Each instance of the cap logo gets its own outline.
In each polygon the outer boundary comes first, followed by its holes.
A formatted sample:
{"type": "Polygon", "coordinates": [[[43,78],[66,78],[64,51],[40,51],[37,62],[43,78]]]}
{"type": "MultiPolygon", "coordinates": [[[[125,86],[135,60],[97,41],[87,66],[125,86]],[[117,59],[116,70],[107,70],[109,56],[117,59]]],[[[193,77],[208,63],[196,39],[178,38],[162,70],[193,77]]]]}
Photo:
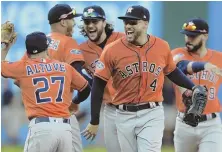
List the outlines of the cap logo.
{"type": "Polygon", "coordinates": [[[145,15],[142,17],[146,19],[146,16],[145,15]]]}
{"type": "Polygon", "coordinates": [[[190,31],[195,31],[197,27],[195,25],[193,22],[189,22],[188,24],[186,23],[185,22],[182,28],[185,30],[190,31]]]}
{"type": "Polygon", "coordinates": [[[93,10],[95,9],[90,8],[86,11],[89,13],[89,14],[95,11],[93,10]]]}
{"type": "Polygon", "coordinates": [[[96,18],[97,17],[102,18],[106,19],[104,18],[106,17],[97,12],[92,8],[87,9],[83,14],[83,17],[87,17],[96,18]]]}
{"type": "Polygon", "coordinates": [[[37,50],[33,50],[33,53],[37,53],[39,51],[37,50]]]}
{"type": "Polygon", "coordinates": [[[129,9],[128,7],[127,13],[132,13],[133,8],[131,6],[129,9]]]}

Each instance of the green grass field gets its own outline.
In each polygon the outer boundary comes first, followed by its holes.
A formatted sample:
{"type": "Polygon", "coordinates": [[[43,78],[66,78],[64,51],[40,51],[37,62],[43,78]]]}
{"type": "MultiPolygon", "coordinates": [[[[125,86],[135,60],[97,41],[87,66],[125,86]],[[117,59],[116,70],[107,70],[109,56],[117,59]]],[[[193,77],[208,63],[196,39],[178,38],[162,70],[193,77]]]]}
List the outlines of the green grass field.
{"type": "MultiPolygon", "coordinates": [[[[1,152],[23,152],[23,147],[13,146],[4,146],[1,148],[1,152]]],[[[105,152],[107,151],[103,148],[99,148],[92,147],[84,149],[84,152],[105,152]]],[[[162,152],[174,152],[173,148],[171,147],[163,147],[162,152]]]]}

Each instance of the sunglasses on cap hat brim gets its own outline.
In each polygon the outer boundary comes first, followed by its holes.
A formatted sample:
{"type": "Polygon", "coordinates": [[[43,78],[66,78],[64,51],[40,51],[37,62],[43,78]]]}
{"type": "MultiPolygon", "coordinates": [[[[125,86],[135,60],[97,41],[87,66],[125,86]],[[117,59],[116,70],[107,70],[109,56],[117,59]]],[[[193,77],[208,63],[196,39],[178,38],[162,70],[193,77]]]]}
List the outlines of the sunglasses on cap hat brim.
{"type": "Polygon", "coordinates": [[[59,19],[60,20],[65,19],[69,16],[71,15],[73,17],[78,17],[83,15],[81,14],[77,14],[75,9],[72,9],[72,11],[66,14],[61,15],[59,19]]]}
{"type": "Polygon", "coordinates": [[[185,34],[185,35],[194,37],[202,34],[208,34],[206,30],[197,30],[197,27],[193,24],[194,25],[190,25],[186,23],[184,23],[184,24],[181,31],[180,32],[180,33],[185,34]]]}
{"type": "Polygon", "coordinates": [[[105,16],[102,15],[96,12],[92,12],[88,13],[89,12],[84,12],[82,16],[82,19],[85,20],[97,19],[101,19],[105,20],[105,16]]]}

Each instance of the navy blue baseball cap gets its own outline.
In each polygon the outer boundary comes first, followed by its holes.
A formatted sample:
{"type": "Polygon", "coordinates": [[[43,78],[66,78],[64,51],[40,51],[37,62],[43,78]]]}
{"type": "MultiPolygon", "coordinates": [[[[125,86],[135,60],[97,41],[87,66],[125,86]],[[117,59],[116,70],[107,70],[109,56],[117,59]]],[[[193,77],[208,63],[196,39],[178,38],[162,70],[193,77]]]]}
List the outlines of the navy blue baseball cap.
{"type": "Polygon", "coordinates": [[[73,19],[71,18],[82,16],[82,14],[77,14],[76,10],[70,7],[69,5],[65,4],[56,4],[55,6],[51,8],[48,14],[49,25],[50,24],[56,23],[62,20],[63,19],[73,19]]]}
{"type": "Polygon", "coordinates": [[[183,24],[182,29],[180,32],[180,33],[192,36],[196,36],[202,34],[208,34],[209,30],[209,28],[208,23],[204,20],[200,18],[194,18],[189,20],[183,24]]]}
{"type": "Polygon", "coordinates": [[[106,17],[104,10],[99,6],[95,5],[94,5],[92,6],[91,6],[84,8],[82,18],[83,20],[90,19],[104,19],[105,21],[106,17]]]}
{"type": "Polygon", "coordinates": [[[141,20],[148,21],[148,23],[150,19],[150,15],[149,10],[144,7],[139,5],[134,5],[136,6],[132,6],[128,8],[125,14],[125,16],[123,16],[117,17],[120,19],[125,20],[129,19],[127,20],[141,20]]]}
{"type": "Polygon", "coordinates": [[[28,34],[26,37],[26,41],[25,41],[27,53],[30,54],[37,54],[46,50],[47,50],[49,44],[51,40],[52,39],[48,38],[47,37],[44,33],[40,32],[35,32],[28,34]]]}

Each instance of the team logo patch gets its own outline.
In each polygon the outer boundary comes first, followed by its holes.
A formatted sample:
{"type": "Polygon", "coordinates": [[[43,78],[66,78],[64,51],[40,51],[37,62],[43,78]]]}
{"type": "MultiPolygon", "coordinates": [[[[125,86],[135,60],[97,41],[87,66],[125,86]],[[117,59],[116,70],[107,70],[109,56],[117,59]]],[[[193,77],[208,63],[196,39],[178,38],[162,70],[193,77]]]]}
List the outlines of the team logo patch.
{"type": "Polygon", "coordinates": [[[105,65],[100,61],[99,60],[96,64],[96,68],[100,70],[105,68],[105,65]]]}
{"type": "Polygon", "coordinates": [[[176,54],[173,58],[174,61],[179,61],[181,59],[183,59],[181,58],[185,55],[181,53],[178,54],[176,54]]]}
{"type": "Polygon", "coordinates": [[[74,49],[69,52],[72,54],[78,54],[76,55],[81,54],[83,53],[79,50],[74,49]]]}

